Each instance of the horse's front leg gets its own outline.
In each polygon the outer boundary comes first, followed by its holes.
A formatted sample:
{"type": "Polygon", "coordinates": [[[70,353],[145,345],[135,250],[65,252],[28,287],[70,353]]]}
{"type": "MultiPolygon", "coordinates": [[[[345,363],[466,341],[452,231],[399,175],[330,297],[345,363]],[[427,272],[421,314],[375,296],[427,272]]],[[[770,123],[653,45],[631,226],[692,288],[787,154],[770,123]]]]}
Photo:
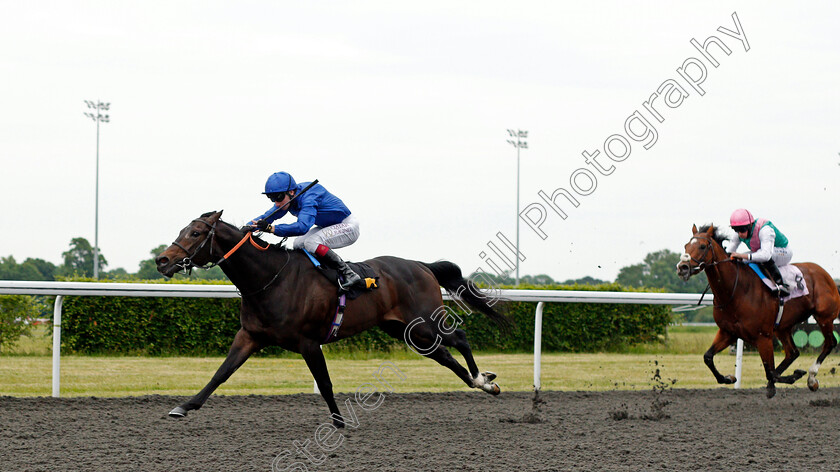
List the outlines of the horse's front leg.
{"type": "Polygon", "coordinates": [[[768,383],[766,392],[767,398],[771,398],[775,396],[776,392],[775,384],[778,379],[776,373],[774,362],[774,353],[773,338],[769,336],[761,336],[756,341],[756,347],[758,351],[764,367],[768,383]]]}
{"type": "Polygon", "coordinates": [[[217,387],[223,383],[255,352],[260,349],[259,345],[244,329],[240,329],[236,335],[227,356],[225,360],[214,375],[209,383],[196,395],[187,402],[169,412],[169,416],[175,418],[182,418],[191,410],[198,410],[217,387]]]}
{"type": "Polygon", "coordinates": [[[327,404],[335,427],[342,428],[345,426],[345,420],[341,415],[334,398],[333,390],[326,363],[323,353],[318,343],[307,342],[306,344],[302,345],[300,351],[317,384],[318,388],[327,404]]]}
{"type": "Polygon", "coordinates": [[[711,346],[704,355],[704,361],[716,379],[719,384],[732,384],[736,382],[735,377],[731,375],[723,376],[717,369],[714,363],[714,356],[718,353],[730,346],[735,339],[735,335],[719,330],[711,346]]]}

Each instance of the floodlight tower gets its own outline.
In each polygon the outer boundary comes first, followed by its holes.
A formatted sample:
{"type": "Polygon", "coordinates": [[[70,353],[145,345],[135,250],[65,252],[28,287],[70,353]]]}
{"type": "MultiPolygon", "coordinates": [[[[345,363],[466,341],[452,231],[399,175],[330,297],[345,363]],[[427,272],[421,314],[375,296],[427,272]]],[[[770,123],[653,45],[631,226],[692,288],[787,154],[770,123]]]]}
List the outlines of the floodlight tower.
{"type": "Polygon", "coordinates": [[[94,250],[93,273],[94,279],[98,279],[99,273],[99,258],[98,235],[98,217],[99,195],[99,145],[100,123],[109,123],[109,114],[102,114],[103,111],[109,111],[110,103],[98,101],[95,102],[86,100],[84,102],[92,112],[86,112],[83,114],[96,122],[96,166],[95,189],[95,233],[94,250]]]}
{"type": "Polygon", "coordinates": [[[517,154],[516,192],[516,254],[515,256],[516,262],[515,285],[519,286],[519,264],[520,260],[519,243],[519,223],[520,193],[520,149],[529,149],[525,140],[528,136],[528,131],[507,129],[508,134],[513,139],[508,139],[507,142],[516,148],[517,154]]]}

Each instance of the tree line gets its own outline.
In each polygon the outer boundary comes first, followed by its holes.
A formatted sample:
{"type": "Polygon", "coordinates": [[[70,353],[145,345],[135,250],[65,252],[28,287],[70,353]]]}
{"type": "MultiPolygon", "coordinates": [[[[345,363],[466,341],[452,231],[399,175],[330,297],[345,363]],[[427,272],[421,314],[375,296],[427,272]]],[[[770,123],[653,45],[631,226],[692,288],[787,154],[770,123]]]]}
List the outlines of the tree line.
{"type": "MultiPolygon", "coordinates": [[[[69,249],[62,253],[63,262],[59,265],[37,258],[28,258],[22,262],[17,262],[13,256],[0,257],[0,280],[52,281],[78,277],[89,278],[93,277],[94,257],[93,247],[87,239],[78,237],[71,240],[69,249]]],[[[100,278],[118,280],[151,280],[165,278],[157,271],[154,258],[168,246],[163,244],[150,251],[150,258],[145,260],[141,261],[139,269],[136,273],[130,273],[122,268],[107,270],[108,264],[107,259],[100,251],[99,258],[100,278]]],[[[226,277],[220,268],[216,267],[207,271],[201,270],[193,271],[191,275],[176,274],[175,278],[218,280],[225,280],[226,277]]]]}
{"type": "MultiPolygon", "coordinates": [[[[662,289],[666,292],[673,293],[700,293],[706,288],[707,282],[705,273],[699,274],[686,282],[682,281],[676,274],[676,266],[679,261],[680,255],[667,249],[663,249],[646,255],[642,262],[621,268],[614,282],[600,279],[589,276],[561,281],[544,274],[532,276],[528,275],[520,277],[520,284],[538,286],[567,285],[601,285],[615,283],[627,287],[655,289],[662,289]]],[[[516,283],[509,271],[499,275],[483,272],[478,280],[489,280],[498,286],[512,286],[516,283]]]]}

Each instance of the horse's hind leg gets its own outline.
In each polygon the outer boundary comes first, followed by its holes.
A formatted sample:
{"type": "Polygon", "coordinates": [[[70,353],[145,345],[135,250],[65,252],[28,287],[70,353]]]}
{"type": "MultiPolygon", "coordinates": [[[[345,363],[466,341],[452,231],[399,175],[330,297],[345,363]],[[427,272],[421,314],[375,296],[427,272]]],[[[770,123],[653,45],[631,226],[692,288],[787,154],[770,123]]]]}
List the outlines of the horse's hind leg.
{"type": "Polygon", "coordinates": [[[704,361],[716,379],[719,384],[733,384],[736,380],[732,375],[722,376],[714,364],[714,356],[731,345],[735,338],[734,336],[721,330],[719,330],[712,344],[704,355],[704,361]]]}
{"type": "Polygon", "coordinates": [[[834,336],[833,320],[822,321],[818,320],[820,330],[824,336],[825,340],[820,354],[814,364],[809,369],[808,374],[808,386],[810,390],[815,391],[819,388],[819,383],[816,377],[821,364],[825,359],[837,345],[837,341],[834,336]]]}
{"type": "Polygon", "coordinates": [[[301,346],[300,351],[317,384],[318,388],[327,404],[335,427],[342,428],[345,426],[345,420],[341,415],[334,398],[331,382],[327,368],[326,362],[319,344],[315,343],[307,343],[301,346]]]}
{"type": "Polygon", "coordinates": [[[425,356],[436,361],[451,370],[471,388],[479,388],[490,394],[497,395],[501,392],[497,384],[490,382],[485,374],[479,374],[475,377],[471,376],[469,372],[462,366],[458,363],[456,359],[452,356],[447,347],[441,345],[425,356]]]}
{"type": "Polygon", "coordinates": [[[785,353],[785,357],[781,363],[776,368],[774,372],[777,382],[791,384],[803,376],[806,372],[800,369],[795,370],[793,374],[786,376],[780,376],[799,356],[800,354],[793,341],[790,329],[786,329],[776,333],[783,346],[785,353]]]}
{"type": "Polygon", "coordinates": [[[245,330],[240,329],[237,333],[225,360],[214,375],[209,383],[196,395],[187,402],[169,412],[169,416],[175,418],[180,418],[185,417],[188,411],[199,409],[216,388],[228,379],[253,353],[257,351],[260,347],[245,330]]]}
{"type": "Polygon", "coordinates": [[[392,320],[379,324],[380,328],[392,337],[406,341],[415,352],[429,358],[450,369],[468,386],[472,388],[479,388],[489,393],[496,395],[500,393],[500,388],[496,384],[491,382],[496,375],[490,373],[480,374],[473,358],[463,330],[456,330],[453,334],[445,335],[431,329],[427,323],[411,324],[413,326],[406,337],[408,324],[392,320]],[[447,346],[456,348],[461,352],[474,375],[458,363],[448,350],[447,346]],[[461,331],[461,335],[456,334],[461,331]]]}
{"type": "MultiPolygon", "coordinates": [[[[496,378],[496,374],[491,372],[486,372],[480,373],[478,369],[469,344],[467,340],[465,331],[460,329],[456,329],[453,336],[447,339],[451,344],[464,358],[469,369],[470,374],[473,378],[475,383],[482,385],[490,384],[493,389],[491,382],[496,378]]],[[[492,390],[485,390],[492,393],[492,390]]]]}
{"type": "Polygon", "coordinates": [[[444,342],[445,345],[450,345],[456,349],[464,358],[471,376],[475,378],[479,375],[479,371],[475,362],[471,349],[467,340],[465,331],[460,329],[456,329],[451,337],[449,337],[444,342]]]}

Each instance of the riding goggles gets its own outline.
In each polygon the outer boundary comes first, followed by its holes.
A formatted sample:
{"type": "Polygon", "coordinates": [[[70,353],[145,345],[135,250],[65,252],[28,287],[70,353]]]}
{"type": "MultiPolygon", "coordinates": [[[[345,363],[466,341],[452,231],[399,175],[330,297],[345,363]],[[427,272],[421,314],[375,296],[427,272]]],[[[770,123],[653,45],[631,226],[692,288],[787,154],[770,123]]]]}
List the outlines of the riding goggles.
{"type": "Polygon", "coordinates": [[[269,193],[265,195],[273,202],[278,202],[282,201],[285,197],[286,196],[286,192],[280,192],[276,193],[269,193]]]}

